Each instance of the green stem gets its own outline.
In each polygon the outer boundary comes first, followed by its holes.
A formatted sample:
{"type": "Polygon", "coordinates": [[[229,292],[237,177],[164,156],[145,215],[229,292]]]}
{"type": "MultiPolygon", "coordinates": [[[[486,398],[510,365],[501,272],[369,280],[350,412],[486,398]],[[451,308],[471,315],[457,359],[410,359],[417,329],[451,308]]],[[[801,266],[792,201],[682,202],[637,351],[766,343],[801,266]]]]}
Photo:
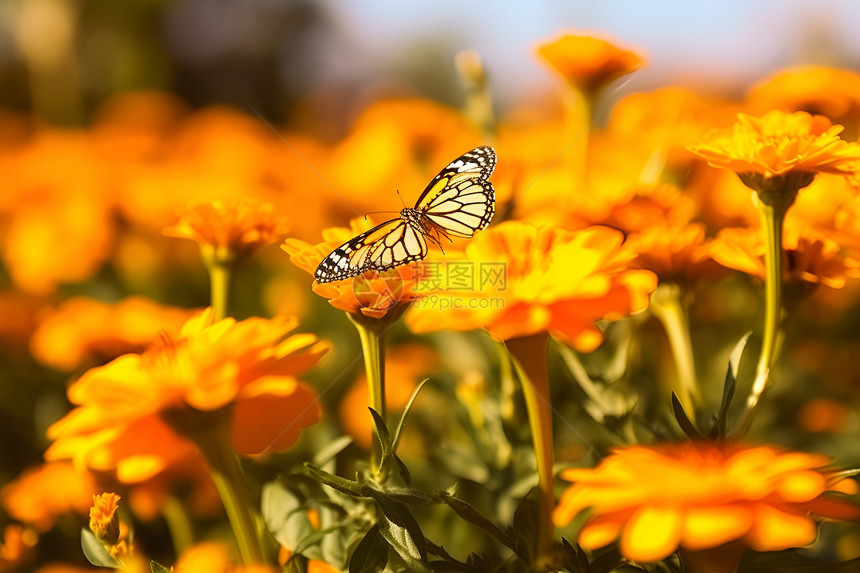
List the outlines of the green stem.
{"type": "Polygon", "coordinates": [[[539,487],[537,547],[534,566],[537,571],[545,570],[550,565],[554,533],[552,514],[555,505],[554,492],[552,414],[549,382],[546,359],[549,336],[545,332],[529,336],[507,340],[505,344],[513,358],[521,382],[529,419],[536,459],[539,487]]]}
{"type": "Polygon", "coordinates": [[[250,510],[253,505],[235,453],[230,449],[229,423],[224,431],[214,431],[198,441],[198,446],[209,464],[213,481],[223,504],[236,539],[242,560],[245,565],[263,563],[263,553],[254,516],[250,510]]]}
{"type": "Polygon", "coordinates": [[[763,340],[752,388],[743,413],[734,432],[734,438],[742,437],[748,431],[754,417],[760,406],[762,397],[772,382],[771,371],[775,364],[781,347],[782,293],[782,233],[784,220],[788,207],[780,203],[768,204],[761,202],[759,207],[766,247],[765,258],[766,273],[765,282],[765,319],[763,340]]]}
{"type": "Polygon", "coordinates": [[[682,299],[683,291],[678,284],[666,283],[660,285],[651,297],[651,312],[662,324],[668,339],[675,363],[677,376],[676,393],[680,402],[691,419],[695,423],[695,408],[700,402],[700,396],[697,384],[694,357],[691,343],[688,311],[682,299]]]}
{"type": "MultiPolygon", "coordinates": [[[[363,353],[371,407],[381,416],[383,420],[387,420],[385,397],[385,373],[384,366],[385,362],[384,341],[385,328],[384,323],[359,319],[348,313],[350,319],[358,331],[360,337],[363,353]]],[[[377,443],[372,453],[372,467],[374,472],[378,472],[381,458],[381,452],[377,443]]]]}
{"type": "Polygon", "coordinates": [[[213,262],[208,265],[210,280],[210,302],[213,309],[214,319],[216,322],[228,316],[230,284],[231,282],[232,266],[227,264],[217,262],[213,262]]]}
{"type": "Polygon", "coordinates": [[[162,508],[162,514],[167,525],[174,549],[177,555],[184,553],[187,549],[191,547],[194,541],[193,526],[185,507],[179,499],[172,495],[168,495],[162,508]]]}

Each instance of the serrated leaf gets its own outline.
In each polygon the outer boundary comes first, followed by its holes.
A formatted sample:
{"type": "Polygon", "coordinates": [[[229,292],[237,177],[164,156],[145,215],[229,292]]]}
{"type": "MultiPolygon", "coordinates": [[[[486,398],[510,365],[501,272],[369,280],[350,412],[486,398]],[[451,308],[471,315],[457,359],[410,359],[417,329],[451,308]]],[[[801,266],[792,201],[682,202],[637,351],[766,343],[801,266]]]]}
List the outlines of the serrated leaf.
{"type": "Polygon", "coordinates": [[[410,507],[421,508],[438,503],[439,501],[439,496],[411,488],[395,488],[385,487],[385,493],[389,498],[400,502],[410,507]]]}
{"type": "Polygon", "coordinates": [[[398,475],[400,479],[405,485],[410,486],[412,485],[410,472],[404,462],[395,454],[393,454],[392,459],[398,475]]]}
{"type": "Polygon", "coordinates": [[[92,531],[87,528],[81,528],[81,547],[84,555],[91,564],[100,567],[112,568],[119,569],[123,568],[123,563],[112,556],[104,545],[95,535],[92,531]]]}
{"type": "Polygon", "coordinates": [[[383,570],[388,560],[388,551],[389,545],[380,532],[378,525],[374,525],[367,533],[355,549],[349,561],[349,573],[377,573],[383,570]]]}
{"type": "Polygon", "coordinates": [[[304,465],[311,474],[322,483],[345,494],[355,497],[367,497],[361,494],[361,485],[356,481],[350,480],[324,471],[306,462],[304,465]]]}
{"type": "Polygon", "coordinates": [[[388,498],[384,493],[372,490],[370,494],[376,503],[378,511],[378,522],[380,533],[392,548],[411,566],[421,565],[426,569],[428,565],[426,540],[417,522],[406,505],[388,498]]]}
{"type": "Polygon", "coordinates": [[[400,437],[408,415],[420,391],[429,380],[429,377],[420,382],[412,393],[394,430],[392,442],[392,450],[396,452],[400,437]]]}
{"type": "Polygon", "coordinates": [[[312,462],[315,466],[323,466],[332,460],[355,440],[350,436],[341,436],[335,439],[324,447],[314,455],[312,462]]]}
{"type": "Polygon", "coordinates": [[[672,392],[671,399],[674,416],[683,432],[690,438],[695,440],[703,437],[702,433],[700,432],[689,418],[675,392],[672,392]]]}
{"type": "Polygon", "coordinates": [[[151,573],[170,573],[170,569],[166,567],[155,561],[150,562],[151,573]]]}
{"type": "Polygon", "coordinates": [[[390,431],[381,415],[372,408],[368,408],[372,417],[374,429],[374,433],[377,438],[380,448],[380,460],[378,473],[384,475],[388,473],[392,455],[394,454],[390,431]]]}
{"type": "Polygon", "coordinates": [[[463,500],[453,496],[446,492],[439,492],[439,499],[454,511],[461,518],[477,527],[507,547],[515,550],[516,544],[516,539],[493,523],[471,505],[463,500]]]}

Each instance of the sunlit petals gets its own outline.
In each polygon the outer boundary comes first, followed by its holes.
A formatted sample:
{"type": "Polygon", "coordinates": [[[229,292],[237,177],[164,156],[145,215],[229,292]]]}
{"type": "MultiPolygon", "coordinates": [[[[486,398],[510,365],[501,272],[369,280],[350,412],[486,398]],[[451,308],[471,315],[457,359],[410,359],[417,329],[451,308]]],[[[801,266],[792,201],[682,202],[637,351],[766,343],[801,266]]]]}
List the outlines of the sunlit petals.
{"type": "Polygon", "coordinates": [[[613,41],[590,35],[581,35],[568,31],[538,46],[537,53],[547,64],[567,81],[588,91],[593,91],[614,80],[642,68],[645,64],[645,58],[634,51],[620,47],[613,41]]]}
{"type": "Polygon", "coordinates": [[[0,490],[0,500],[4,509],[9,516],[42,532],[47,531],[52,528],[57,518],[68,513],[86,514],[95,490],[95,481],[89,472],[76,470],[69,462],[49,463],[26,470],[15,480],[5,485],[0,490]]]}
{"type": "Polygon", "coordinates": [[[649,447],[635,446],[616,449],[595,468],[567,469],[560,476],[573,483],[563,494],[554,513],[554,521],[558,527],[567,524],[583,509],[592,508],[580,534],[580,541],[593,550],[620,537],[621,552],[628,560],[653,561],[663,559],[680,547],[694,551],[715,548],[737,539],[757,551],[773,551],[810,544],[816,535],[813,518],[854,519],[860,516],[860,508],[832,494],[845,479],[822,467],[829,461],[823,456],[783,451],[769,446],[747,447],[740,444],[687,442],[649,447]]]}
{"type": "Polygon", "coordinates": [[[211,309],[186,322],[177,338],[165,338],[141,354],[127,354],[102,367],[91,369],[69,388],[69,398],[77,407],[49,428],[48,434],[54,441],[45,456],[50,459],[72,458],[83,464],[100,469],[116,468],[121,481],[138,481],[149,478],[193,452],[192,443],[199,432],[209,432],[218,420],[229,420],[233,442],[241,454],[255,455],[272,448],[283,449],[294,443],[300,429],[314,423],[318,417],[315,392],[290,376],[301,374],[316,363],[330,347],[309,334],[288,335],[297,325],[297,320],[287,317],[271,319],[251,318],[240,322],[230,318],[211,323],[211,309]],[[220,413],[229,408],[233,415],[225,417],[220,413]]]}
{"type": "Polygon", "coordinates": [[[844,127],[832,124],[826,117],[802,112],[788,113],[780,111],[772,111],[759,118],[741,114],[730,133],[715,134],[708,142],[693,147],[692,151],[704,158],[713,166],[728,168],[740,174],[760,175],[764,177],[787,176],[791,173],[828,173],[848,175],[856,172],[860,158],[860,144],[845,142],[839,136],[844,127]]]}

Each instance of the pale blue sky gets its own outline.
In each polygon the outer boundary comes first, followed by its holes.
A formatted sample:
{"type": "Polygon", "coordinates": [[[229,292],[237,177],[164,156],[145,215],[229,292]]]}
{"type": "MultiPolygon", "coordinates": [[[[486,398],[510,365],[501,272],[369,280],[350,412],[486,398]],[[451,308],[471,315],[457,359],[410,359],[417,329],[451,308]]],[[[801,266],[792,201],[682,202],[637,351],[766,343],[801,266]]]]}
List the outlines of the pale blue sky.
{"type": "Polygon", "coordinates": [[[445,0],[412,2],[400,0],[325,0],[342,36],[335,68],[347,73],[354,65],[373,76],[409,45],[443,39],[454,49],[476,49],[482,54],[499,90],[508,92],[550,81],[548,75],[532,57],[533,46],[564,28],[601,31],[632,47],[638,47],[647,54],[650,66],[633,80],[637,87],[648,89],[668,83],[693,83],[699,86],[740,89],[774,69],[795,63],[827,63],[853,66],[860,63],[860,2],[849,0],[760,0],[652,1],[620,0],[505,2],[486,0],[445,0]]]}

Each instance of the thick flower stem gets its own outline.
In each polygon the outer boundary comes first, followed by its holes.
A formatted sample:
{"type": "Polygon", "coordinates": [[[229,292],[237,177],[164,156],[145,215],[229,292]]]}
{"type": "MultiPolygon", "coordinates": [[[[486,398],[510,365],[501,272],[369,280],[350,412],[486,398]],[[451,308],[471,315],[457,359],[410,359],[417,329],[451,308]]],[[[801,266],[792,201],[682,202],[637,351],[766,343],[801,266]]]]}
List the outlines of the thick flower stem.
{"type": "Polygon", "coordinates": [[[263,552],[256,525],[249,493],[236,456],[230,447],[229,424],[226,424],[219,432],[217,428],[205,436],[198,439],[197,444],[209,465],[212,478],[223,504],[236,540],[243,563],[247,565],[263,563],[263,552]]]}
{"type": "Polygon", "coordinates": [[[210,303],[213,309],[214,321],[219,321],[228,316],[229,302],[229,295],[232,271],[232,265],[217,262],[213,262],[207,265],[210,278],[210,303]]]}
{"type": "Polygon", "coordinates": [[[675,363],[677,375],[677,382],[676,393],[680,402],[691,419],[695,422],[695,407],[700,403],[700,397],[696,376],[695,365],[690,334],[688,311],[682,299],[683,291],[678,284],[666,283],[660,285],[652,295],[650,308],[652,313],[662,324],[668,339],[675,363]]]}
{"type": "Polygon", "coordinates": [[[585,185],[587,178],[587,172],[590,128],[591,130],[593,104],[590,94],[572,83],[567,91],[565,102],[567,109],[568,124],[567,131],[573,139],[570,151],[571,163],[573,167],[574,188],[585,185]]]}
{"type": "MultiPolygon", "coordinates": [[[[363,353],[370,398],[370,406],[386,421],[385,386],[385,362],[384,343],[385,323],[366,320],[360,320],[348,314],[359,333],[363,353]]],[[[372,455],[372,467],[374,472],[378,472],[381,455],[378,445],[375,445],[372,455]]]]}
{"type": "Polygon", "coordinates": [[[162,508],[162,513],[172,541],[173,548],[177,555],[184,553],[194,543],[194,535],[192,522],[186,509],[178,498],[173,495],[168,495],[162,508]]]}
{"type": "Polygon", "coordinates": [[[546,360],[548,340],[550,340],[546,332],[508,340],[505,343],[514,360],[521,382],[529,418],[536,459],[540,493],[538,509],[537,551],[534,564],[535,571],[544,571],[550,565],[554,533],[552,514],[555,502],[554,493],[552,415],[549,381],[546,360]]]}
{"type": "Polygon", "coordinates": [[[760,406],[762,396],[770,386],[772,381],[771,372],[777,360],[781,345],[782,297],[782,235],[784,218],[789,205],[780,202],[766,203],[760,201],[759,206],[766,247],[765,258],[766,273],[765,280],[765,313],[763,341],[752,387],[743,413],[734,432],[734,437],[739,438],[746,434],[760,406]]]}

